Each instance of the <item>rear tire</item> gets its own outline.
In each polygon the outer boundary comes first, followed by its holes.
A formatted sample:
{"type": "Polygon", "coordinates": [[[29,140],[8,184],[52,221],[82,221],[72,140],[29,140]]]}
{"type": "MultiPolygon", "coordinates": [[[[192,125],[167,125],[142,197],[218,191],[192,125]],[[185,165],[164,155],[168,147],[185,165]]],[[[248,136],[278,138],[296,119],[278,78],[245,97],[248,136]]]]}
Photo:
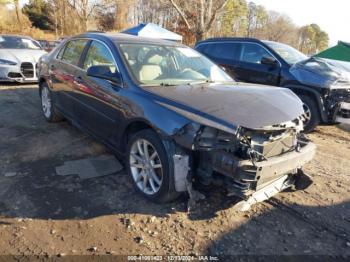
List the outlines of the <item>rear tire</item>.
{"type": "Polygon", "coordinates": [[[40,92],[41,102],[44,118],[49,122],[59,122],[63,120],[64,119],[58,111],[55,106],[54,100],[52,98],[52,94],[47,84],[48,83],[42,83],[40,87],[40,92]]]}
{"type": "Polygon", "coordinates": [[[307,118],[304,122],[304,131],[305,133],[309,133],[311,132],[319,125],[320,121],[320,115],[317,104],[316,103],[314,99],[309,96],[305,95],[301,95],[300,98],[302,100],[305,112],[305,117],[307,118]]]}
{"type": "Polygon", "coordinates": [[[173,156],[169,147],[165,147],[165,144],[170,142],[162,140],[153,130],[145,129],[134,134],[128,142],[126,158],[126,166],[128,174],[136,190],[144,196],[147,199],[157,203],[162,203],[169,202],[177,198],[181,194],[175,191],[174,177],[173,156]]]}

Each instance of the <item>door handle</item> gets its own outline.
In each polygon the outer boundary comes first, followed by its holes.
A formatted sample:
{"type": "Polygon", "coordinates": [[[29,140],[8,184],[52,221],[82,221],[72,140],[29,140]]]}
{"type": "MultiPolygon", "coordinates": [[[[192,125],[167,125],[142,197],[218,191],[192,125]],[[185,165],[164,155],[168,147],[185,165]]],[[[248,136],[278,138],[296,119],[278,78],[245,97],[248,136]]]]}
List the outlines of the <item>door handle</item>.
{"type": "Polygon", "coordinates": [[[51,64],[49,67],[48,72],[50,74],[52,74],[55,69],[55,66],[51,64]]]}
{"type": "Polygon", "coordinates": [[[83,80],[81,76],[76,76],[78,77],[74,77],[74,81],[79,84],[83,83],[83,80]]]}

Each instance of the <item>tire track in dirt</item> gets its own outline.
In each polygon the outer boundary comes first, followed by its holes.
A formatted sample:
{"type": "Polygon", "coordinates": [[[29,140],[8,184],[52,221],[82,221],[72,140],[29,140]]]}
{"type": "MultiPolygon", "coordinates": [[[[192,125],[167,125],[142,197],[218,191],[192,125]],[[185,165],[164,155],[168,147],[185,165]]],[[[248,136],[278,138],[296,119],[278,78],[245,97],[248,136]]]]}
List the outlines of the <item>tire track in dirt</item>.
{"type": "Polygon", "coordinates": [[[266,202],[270,204],[274,207],[284,212],[286,212],[293,216],[295,218],[303,222],[308,224],[309,226],[313,228],[316,233],[321,231],[322,230],[329,232],[335,236],[344,240],[345,241],[349,242],[350,238],[347,236],[348,232],[344,229],[340,227],[333,226],[329,224],[324,222],[322,223],[318,221],[310,219],[302,213],[296,209],[283,203],[283,202],[276,198],[272,198],[266,201],[266,202]]]}

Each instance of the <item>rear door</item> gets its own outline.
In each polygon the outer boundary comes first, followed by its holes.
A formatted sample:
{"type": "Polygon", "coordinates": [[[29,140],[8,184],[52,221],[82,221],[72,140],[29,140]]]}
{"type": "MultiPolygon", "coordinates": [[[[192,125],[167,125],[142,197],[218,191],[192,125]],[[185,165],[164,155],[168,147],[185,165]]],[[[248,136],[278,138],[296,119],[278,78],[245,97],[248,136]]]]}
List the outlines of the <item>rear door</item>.
{"type": "Polygon", "coordinates": [[[224,68],[227,73],[231,75],[235,80],[236,78],[235,71],[239,64],[239,60],[240,44],[233,42],[216,42],[210,43],[204,43],[196,48],[199,52],[204,54],[213,61],[217,64],[224,68]]]}
{"type": "Polygon", "coordinates": [[[55,105],[67,116],[73,118],[75,117],[74,108],[74,80],[80,59],[88,40],[84,39],[76,39],[68,42],[59,52],[57,56],[50,65],[50,74],[54,93],[55,105]]]}
{"type": "Polygon", "coordinates": [[[239,56],[239,66],[235,70],[236,80],[244,82],[256,83],[260,84],[271,85],[278,85],[281,67],[279,61],[274,65],[270,65],[262,64],[261,61],[263,57],[273,57],[273,55],[265,48],[259,44],[255,43],[241,43],[241,48],[239,56]]]}
{"type": "Polygon", "coordinates": [[[77,102],[76,107],[77,118],[80,124],[94,134],[105,141],[113,144],[118,123],[122,116],[120,109],[120,101],[119,92],[121,91],[121,87],[111,81],[99,78],[87,76],[87,71],[90,66],[105,65],[109,66],[112,73],[119,74],[119,71],[111,51],[108,46],[101,42],[96,40],[92,40],[76,72],[76,75],[74,83],[75,94],[77,102]]]}

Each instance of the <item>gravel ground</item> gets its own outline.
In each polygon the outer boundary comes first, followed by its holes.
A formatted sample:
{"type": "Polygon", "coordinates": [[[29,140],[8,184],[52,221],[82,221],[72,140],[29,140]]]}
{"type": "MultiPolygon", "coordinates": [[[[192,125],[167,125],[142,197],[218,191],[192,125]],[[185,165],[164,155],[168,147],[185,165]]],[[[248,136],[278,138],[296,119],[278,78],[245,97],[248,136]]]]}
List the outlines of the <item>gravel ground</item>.
{"type": "Polygon", "coordinates": [[[163,255],[197,255],[201,254],[222,255],[238,255],[242,254],[261,255],[350,255],[350,134],[346,127],[330,126],[321,126],[309,136],[318,148],[316,158],[306,166],[305,171],[313,179],[313,184],[305,190],[294,192],[283,192],[266,202],[255,205],[249,212],[236,212],[233,207],[237,200],[226,196],[219,187],[206,192],[206,199],[200,203],[195,213],[190,215],[186,214],[186,196],[170,204],[158,205],[145,201],[134,190],[124,171],[111,175],[92,179],[82,180],[77,176],[56,176],[55,167],[61,165],[66,161],[107,153],[105,148],[66,122],[55,124],[46,123],[42,116],[37,88],[31,85],[10,85],[0,87],[0,255],[34,255],[57,256],[84,254],[163,255]]]}

